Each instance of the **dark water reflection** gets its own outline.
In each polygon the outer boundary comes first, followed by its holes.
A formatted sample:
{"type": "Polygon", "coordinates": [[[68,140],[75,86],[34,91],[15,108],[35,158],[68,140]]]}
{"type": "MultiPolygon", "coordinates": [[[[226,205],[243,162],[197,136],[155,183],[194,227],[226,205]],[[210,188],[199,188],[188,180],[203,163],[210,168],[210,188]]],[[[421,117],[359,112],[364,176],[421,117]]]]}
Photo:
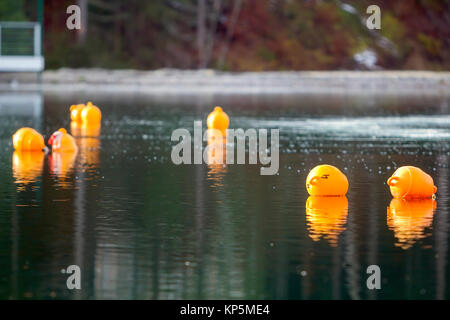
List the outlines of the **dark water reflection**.
{"type": "Polygon", "coordinates": [[[0,298],[177,299],[348,299],[449,298],[449,199],[450,112],[448,98],[423,97],[314,96],[152,97],[111,94],[97,97],[69,96],[45,96],[42,114],[32,117],[11,112],[11,107],[1,106],[0,114],[0,298]],[[183,127],[193,130],[193,120],[203,120],[215,104],[222,104],[230,115],[233,127],[252,128],[280,128],[280,171],[276,176],[260,176],[260,165],[206,165],[174,166],[170,159],[172,129],[183,127]],[[21,126],[33,126],[48,136],[60,127],[71,128],[68,113],[69,104],[91,100],[102,108],[104,117],[101,136],[80,131],[78,155],[13,153],[10,136],[21,126]],[[411,203],[393,202],[385,181],[396,168],[407,164],[419,166],[432,175],[439,192],[435,202],[411,203]],[[330,163],[342,169],[351,183],[347,199],[335,202],[309,200],[304,183],[309,170],[319,163],[330,163]],[[80,265],[82,272],[82,290],[69,291],[66,287],[66,276],[59,270],[73,264],[80,265]],[[372,264],[380,265],[382,273],[382,290],[372,291],[366,288],[366,267],[372,264]]]}

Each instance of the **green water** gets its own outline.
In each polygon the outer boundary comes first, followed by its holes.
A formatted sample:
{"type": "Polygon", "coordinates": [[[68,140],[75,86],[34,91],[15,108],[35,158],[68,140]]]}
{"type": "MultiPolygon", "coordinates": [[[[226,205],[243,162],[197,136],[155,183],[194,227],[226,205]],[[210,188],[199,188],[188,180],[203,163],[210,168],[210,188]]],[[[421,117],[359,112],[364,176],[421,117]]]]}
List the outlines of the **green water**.
{"type": "Polygon", "coordinates": [[[449,299],[449,204],[450,109],[448,97],[304,96],[216,96],[151,97],[111,93],[89,97],[81,95],[44,96],[42,112],[34,116],[17,113],[13,102],[0,105],[0,298],[5,299],[391,299],[449,299]],[[218,103],[229,113],[233,128],[280,128],[280,169],[276,176],[260,176],[260,165],[174,165],[171,161],[171,132],[178,127],[193,130],[193,120],[205,120],[208,113],[218,103]],[[100,138],[77,138],[80,148],[76,157],[60,158],[50,155],[29,160],[19,158],[14,165],[11,135],[21,126],[34,126],[47,137],[60,127],[70,128],[69,104],[93,100],[104,111],[100,138]],[[413,205],[417,210],[405,220],[389,220],[387,210],[392,198],[385,182],[395,169],[403,165],[416,165],[431,175],[438,189],[435,211],[413,205]],[[304,182],[310,169],[321,163],[330,163],[342,169],[349,179],[348,207],[318,219],[307,216],[305,207],[308,196],[304,182]],[[69,290],[66,285],[67,276],[60,270],[76,264],[81,268],[81,290],[69,290]],[[381,267],[381,290],[368,290],[366,268],[373,263],[381,267]]]}

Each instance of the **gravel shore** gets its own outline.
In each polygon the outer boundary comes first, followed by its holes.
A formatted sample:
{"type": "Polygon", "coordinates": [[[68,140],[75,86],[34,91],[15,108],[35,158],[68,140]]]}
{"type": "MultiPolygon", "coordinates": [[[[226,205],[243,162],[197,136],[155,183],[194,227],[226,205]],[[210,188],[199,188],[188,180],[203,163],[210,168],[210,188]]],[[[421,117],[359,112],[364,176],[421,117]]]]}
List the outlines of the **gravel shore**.
{"type": "Polygon", "coordinates": [[[450,95],[450,72],[412,71],[354,71],[250,72],[237,73],[208,70],[188,71],[165,69],[150,71],[123,70],[87,69],[60,69],[55,71],[44,71],[41,76],[42,82],[38,84],[38,76],[34,74],[0,74],[0,90],[5,91],[17,90],[22,91],[41,89],[45,92],[51,93],[72,92],[97,92],[112,93],[131,92],[153,94],[199,94],[203,93],[240,94],[339,93],[419,94],[450,95]]]}

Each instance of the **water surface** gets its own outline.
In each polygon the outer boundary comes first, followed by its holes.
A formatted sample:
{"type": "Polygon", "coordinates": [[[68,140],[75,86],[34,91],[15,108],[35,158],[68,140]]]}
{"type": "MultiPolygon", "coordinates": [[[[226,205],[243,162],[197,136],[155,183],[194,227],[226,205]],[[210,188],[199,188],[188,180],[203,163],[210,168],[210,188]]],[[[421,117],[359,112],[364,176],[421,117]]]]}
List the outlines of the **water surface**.
{"type": "Polygon", "coordinates": [[[31,113],[27,104],[8,97],[0,104],[0,298],[11,299],[296,299],[449,299],[449,204],[450,109],[448,97],[406,96],[282,95],[278,96],[186,96],[92,95],[45,95],[31,113]],[[177,128],[193,129],[193,120],[205,120],[208,113],[218,103],[229,113],[233,128],[280,128],[280,169],[276,176],[260,176],[260,165],[173,165],[170,158],[172,131],[177,128]],[[60,154],[34,155],[13,154],[11,135],[21,126],[33,126],[47,137],[60,127],[70,128],[68,109],[71,104],[89,100],[100,106],[104,114],[100,137],[77,138],[80,149],[76,156],[60,154]],[[385,180],[401,165],[415,165],[432,175],[439,191],[435,202],[393,203],[385,180]],[[347,198],[335,202],[309,201],[304,182],[310,169],[320,163],[329,163],[342,169],[351,183],[347,198]],[[71,291],[66,288],[66,276],[60,270],[75,264],[81,267],[83,289],[71,291]],[[366,268],[373,263],[381,267],[382,290],[368,290],[366,268]],[[396,209],[397,214],[392,214],[388,207],[396,209]]]}

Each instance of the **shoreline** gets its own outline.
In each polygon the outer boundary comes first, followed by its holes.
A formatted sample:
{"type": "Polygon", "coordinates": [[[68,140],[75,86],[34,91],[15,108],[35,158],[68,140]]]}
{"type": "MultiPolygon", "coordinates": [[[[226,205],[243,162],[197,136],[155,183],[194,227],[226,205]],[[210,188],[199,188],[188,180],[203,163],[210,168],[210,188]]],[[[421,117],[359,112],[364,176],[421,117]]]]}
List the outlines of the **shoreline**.
{"type": "Polygon", "coordinates": [[[224,72],[212,70],[185,70],[163,69],[151,71],[90,69],[60,69],[55,71],[49,70],[42,73],[42,83],[38,84],[38,74],[0,73],[0,91],[4,92],[19,91],[41,91],[52,94],[59,94],[67,92],[105,93],[112,94],[137,93],[154,95],[175,94],[179,95],[200,94],[300,94],[308,93],[313,94],[367,94],[410,95],[425,94],[450,96],[450,72],[416,71],[292,71],[270,72],[224,72]]]}

